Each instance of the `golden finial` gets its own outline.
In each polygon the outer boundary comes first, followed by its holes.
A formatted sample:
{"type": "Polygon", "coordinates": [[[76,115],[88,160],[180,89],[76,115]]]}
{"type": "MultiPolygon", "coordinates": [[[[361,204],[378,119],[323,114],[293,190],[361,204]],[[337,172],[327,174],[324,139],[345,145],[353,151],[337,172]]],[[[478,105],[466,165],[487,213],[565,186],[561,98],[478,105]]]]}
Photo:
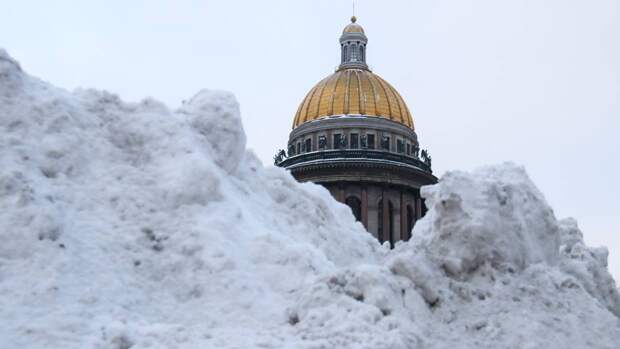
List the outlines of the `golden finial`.
{"type": "Polygon", "coordinates": [[[351,22],[354,23],[355,23],[357,19],[356,16],[352,16],[351,18],[351,22]]]}

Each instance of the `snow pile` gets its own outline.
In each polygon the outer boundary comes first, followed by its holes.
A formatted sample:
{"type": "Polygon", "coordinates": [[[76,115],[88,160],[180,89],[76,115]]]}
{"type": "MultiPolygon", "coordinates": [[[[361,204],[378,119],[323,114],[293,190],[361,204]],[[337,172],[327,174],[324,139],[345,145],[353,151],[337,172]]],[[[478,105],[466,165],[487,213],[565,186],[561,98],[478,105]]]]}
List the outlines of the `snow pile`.
{"type": "Polygon", "coordinates": [[[440,186],[424,188],[427,205],[433,209],[423,227],[419,227],[417,237],[425,238],[431,254],[439,257],[438,261],[450,275],[459,275],[477,269],[484,263],[490,263],[492,267],[502,270],[522,270],[528,266],[537,263],[555,264],[558,260],[559,237],[557,224],[551,208],[546,205],[543,197],[534,187],[524,172],[517,169],[507,171],[503,168],[489,168],[473,176],[467,173],[453,172],[444,177],[440,186]],[[462,246],[458,250],[453,246],[462,246]]]}
{"type": "Polygon", "coordinates": [[[203,90],[175,111],[149,98],[139,103],[124,103],[116,95],[94,90],[64,91],[25,74],[15,61],[0,49],[0,319],[0,342],[4,348],[375,348],[584,347],[615,348],[620,331],[620,296],[606,268],[607,250],[586,247],[574,220],[557,221],[544,199],[521,168],[507,164],[470,173],[451,172],[438,185],[423,189],[430,212],[415,228],[412,241],[400,244],[391,252],[380,245],[356,223],[348,208],[334,201],[326,190],[313,184],[299,184],[281,168],[265,168],[245,146],[245,137],[234,98],[228,93],[203,90]]]}
{"type": "Polygon", "coordinates": [[[616,348],[620,327],[620,298],[614,282],[606,268],[607,250],[586,248],[574,220],[557,221],[551,209],[522,168],[509,164],[483,168],[472,173],[448,172],[437,185],[422,188],[429,210],[425,218],[417,223],[411,241],[400,244],[378,265],[347,268],[325,276],[302,293],[296,309],[301,334],[321,342],[326,337],[330,345],[354,343],[353,347],[413,348],[418,347],[447,348],[495,348],[499,347],[554,348],[616,348]]]}

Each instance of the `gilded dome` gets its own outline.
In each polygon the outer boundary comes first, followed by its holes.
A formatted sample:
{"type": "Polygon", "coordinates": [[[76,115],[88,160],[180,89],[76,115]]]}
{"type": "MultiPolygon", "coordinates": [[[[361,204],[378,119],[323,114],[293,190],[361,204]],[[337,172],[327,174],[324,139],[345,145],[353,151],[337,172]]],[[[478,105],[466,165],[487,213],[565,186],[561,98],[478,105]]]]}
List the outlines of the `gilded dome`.
{"type": "Polygon", "coordinates": [[[300,105],[294,118],[293,129],[304,123],[310,121],[332,116],[351,115],[359,115],[379,117],[395,121],[414,129],[413,120],[408,108],[400,94],[388,83],[377,75],[366,69],[354,69],[350,68],[340,70],[320,81],[308,93],[300,105]]]}
{"type": "Polygon", "coordinates": [[[356,23],[357,18],[354,16],[352,17],[351,18],[351,23],[346,26],[343,31],[343,33],[364,33],[362,26],[356,23]]]}

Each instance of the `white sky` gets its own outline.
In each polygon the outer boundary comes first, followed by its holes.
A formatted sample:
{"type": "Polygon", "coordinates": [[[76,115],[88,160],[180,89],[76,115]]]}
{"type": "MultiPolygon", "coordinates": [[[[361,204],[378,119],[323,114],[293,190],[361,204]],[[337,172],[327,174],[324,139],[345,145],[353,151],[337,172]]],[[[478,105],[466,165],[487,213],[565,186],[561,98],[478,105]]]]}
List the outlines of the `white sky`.
{"type": "MultiPolygon", "coordinates": [[[[450,169],[468,169],[509,160],[524,165],[560,217],[571,216],[577,218],[589,244],[610,247],[610,269],[620,281],[620,125],[620,2],[616,0],[579,1],[557,0],[521,1],[471,0],[379,1],[357,0],[356,13],[369,38],[368,61],[372,69],[398,89],[412,110],[420,142],[431,151],[435,173],[439,175],[450,169]]],[[[263,1],[0,1],[0,44],[30,73],[65,88],[94,87],[118,93],[123,99],[137,101],[149,95],[175,107],[203,87],[233,91],[240,101],[249,145],[268,164],[277,148],[284,148],[297,105],[315,83],[332,72],[339,62],[339,35],[351,16],[351,0],[263,1]]]]}

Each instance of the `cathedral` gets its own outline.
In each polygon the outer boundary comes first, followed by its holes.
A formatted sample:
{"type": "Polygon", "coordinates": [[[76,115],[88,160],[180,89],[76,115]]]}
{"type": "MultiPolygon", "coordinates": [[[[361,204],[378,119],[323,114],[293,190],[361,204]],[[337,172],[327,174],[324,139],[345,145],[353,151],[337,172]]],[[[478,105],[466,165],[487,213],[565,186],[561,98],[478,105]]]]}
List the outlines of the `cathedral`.
{"type": "Polygon", "coordinates": [[[388,240],[392,247],[396,241],[409,239],[415,221],[424,215],[425,209],[420,193],[420,186],[436,183],[438,179],[432,174],[430,154],[425,150],[421,150],[411,114],[405,102],[395,88],[370,70],[366,62],[367,37],[361,25],[352,16],[351,21],[344,29],[340,38],[341,54],[340,64],[334,73],[319,81],[307,94],[299,106],[294,118],[287,151],[282,150],[275,156],[275,164],[288,169],[299,182],[311,181],[327,188],[334,198],[350,207],[354,216],[374,236],[382,243],[388,240]]]}

